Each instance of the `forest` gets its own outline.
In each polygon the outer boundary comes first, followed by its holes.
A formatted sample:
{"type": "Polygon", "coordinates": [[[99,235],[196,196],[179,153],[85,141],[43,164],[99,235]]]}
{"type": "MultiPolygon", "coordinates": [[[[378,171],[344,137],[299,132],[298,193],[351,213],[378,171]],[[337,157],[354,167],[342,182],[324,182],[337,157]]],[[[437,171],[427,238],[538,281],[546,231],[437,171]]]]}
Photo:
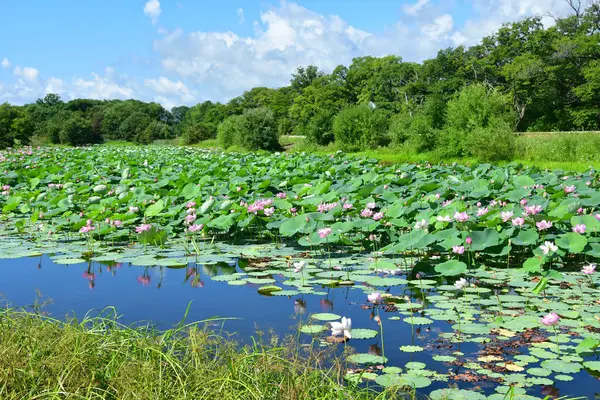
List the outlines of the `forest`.
{"type": "Polygon", "coordinates": [[[571,16],[556,18],[554,26],[544,27],[541,17],[529,18],[507,24],[475,46],[450,48],[439,51],[436,57],[419,63],[405,61],[398,55],[355,58],[349,66],[340,65],[329,74],[312,65],[297,68],[288,86],[278,88],[256,87],[225,103],[206,101],[189,107],[184,105],[167,110],[159,104],[132,100],[110,100],[76,99],[64,102],[57,94],[48,94],[34,103],[23,105],[0,104],[0,149],[17,145],[59,143],[73,146],[110,141],[126,141],[147,144],[157,140],[180,138],[182,145],[216,138],[223,147],[236,146],[251,149],[277,149],[281,135],[303,135],[309,143],[317,145],[335,144],[343,150],[373,149],[382,146],[407,145],[416,151],[438,150],[449,156],[478,156],[489,158],[490,154],[477,154],[478,148],[499,158],[509,158],[514,149],[513,132],[590,131],[600,130],[600,3],[594,3],[585,10],[574,6],[571,16]]]}

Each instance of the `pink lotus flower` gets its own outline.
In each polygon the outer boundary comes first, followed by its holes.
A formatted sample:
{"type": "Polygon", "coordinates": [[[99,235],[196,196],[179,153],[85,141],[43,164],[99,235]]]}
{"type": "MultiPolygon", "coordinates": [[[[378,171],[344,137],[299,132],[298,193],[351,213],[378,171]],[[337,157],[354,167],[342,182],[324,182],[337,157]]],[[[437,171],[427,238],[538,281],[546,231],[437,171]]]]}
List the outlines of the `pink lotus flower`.
{"type": "Polygon", "coordinates": [[[575,192],[576,188],[576,187],[572,185],[573,186],[568,186],[564,188],[564,192],[568,194],[571,193],[575,192]]]}
{"type": "Polygon", "coordinates": [[[548,229],[552,227],[552,222],[544,220],[537,222],[536,225],[539,231],[547,230],[548,229]]]}
{"type": "Polygon", "coordinates": [[[372,209],[376,208],[376,203],[374,202],[370,202],[366,204],[366,208],[368,209],[372,209]]]}
{"type": "Polygon", "coordinates": [[[191,232],[194,233],[199,231],[203,229],[203,224],[193,224],[187,229],[191,232]]]}
{"type": "Polygon", "coordinates": [[[295,207],[291,207],[293,208],[290,208],[290,212],[293,214],[296,214],[297,213],[297,209],[295,207]]]}
{"type": "Polygon", "coordinates": [[[342,208],[344,209],[342,210],[348,210],[353,208],[353,204],[351,203],[344,203],[342,208]]]}
{"type": "Polygon", "coordinates": [[[591,275],[595,272],[596,266],[596,264],[590,264],[583,267],[581,272],[586,275],[591,275]]]}
{"type": "Polygon", "coordinates": [[[323,228],[318,231],[319,236],[323,239],[324,238],[328,237],[332,232],[332,229],[328,227],[327,228],[323,228]]]}
{"type": "Polygon", "coordinates": [[[373,220],[378,221],[384,218],[384,214],[382,212],[378,212],[373,215],[373,220]]]}
{"type": "Polygon", "coordinates": [[[452,248],[454,253],[457,254],[461,255],[464,254],[465,248],[464,246],[460,245],[455,245],[457,246],[453,246],[453,248],[452,248]]]}
{"type": "Polygon", "coordinates": [[[194,222],[197,218],[195,214],[188,214],[190,215],[186,215],[185,219],[185,223],[188,224],[190,224],[194,222]]]}
{"type": "Polygon", "coordinates": [[[273,214],[275,210],[274,207],[269,207],[271,208],[265,208],[263,211],[265,216],[269,217],[273,214]]]}
{"type": "Polygon", "coordinates": [[[512,225],[515,226],[521,227],[523,226],[525,222],[524,218],[519,217],[512,219],[512,225]]]}
{"type": "Polygon", "coordinates": [[[465,222],[469,220],[469,215],[465,212],[456,212],[454,215],[454,219],[459,222],[465,222]]]}
{"type": "Polygon", "coordinates": [[[553,312],[546,315],[542,318],[540,322],[544,325],[547,326],[553,326],[558,324],[560,319],[560,317],[555,313],[553,312]]]}
{"type": "Polygon", "coordinates": [[[478,218],[479,217],[486,215],[489,211],[487,207],[482,207],[484,208],[479,208],[476,214],[478,218]]]}
{"type": "Polygon", "coordinates": [[[600,221],[600,214],[595,214],[594,217],[596,220],[600,221]]]}
{"type": "Polygon", "coordinates": [[[278,197],[280,199],[285,199],[287,197],[286,193],[282,192],[278,192],[280,193],[277,193],[276,197],[278,197]]]}
{"type": "Polygon", "coordinates": [[[382,301],[382,297],[380,293],[378,292],[373,292],[367,296],[369,302],[376,304],[380,303],[382,301]]]}
{"type": "Polygon", "coordinates": [[[129,212],[130,212],[134,213],[139,211],[139,208],[134,206],[130,206],[129,208],[129,212]]]}
{"type": "Polygon", "coordinates": [[[503,222],[506,222],[512,218],[514,214],[512,211],[508,211],[504,212],[501,212],[500,215],[503,222]]]}
{"type": "Polygon", "coordinates": [[[520,200],[520,202],[521,206],[525,206],[528,202],[528,200],[524,198],[520,200]]]}
{"type": "Polygon", "coordinates": [[[543,209],[541,205],[535,205],[533,206],[525,206],[524,208],[526,216],[527,215],[536,215],[540,213],[543,209]]]}
{"type": "Polygon", "coordinates": [[[365,208],[366,209],[362,210],[360,215],[364,218],[369,218],[373,216],[373,211],[371,209],[365,208]]]}
{"type": "Polygon", "coordinates": [[[187,203],[186,204],[186,208],[194,208],[196,206],[196,202],[192,201],[191,201],[187,203]]]}
{"type": "Polygon", "coordinates": [[[113,222],[112,220],[112,225],[117,228],[122,226],[122,221],[120,220],[114,220],[113,222]]]}
{"type": "Polygon", "coordinates": [[[471,237],[467,237],[465,241],[465,242],[467,245],[471,245],[472,243],[472,239],[471,237]]]}
{"type": "Polygon", "coordinates": [[[148,231],[152,228],[152,225],[150,224],[141,224],[141,225],[135,228],[136,229],[136,233],[142,233],[148,231]]]}
{"type": "Polygon", "coordinates": [[[572,229],[572,231],[576,233],[583,234],[586,232],[586,225],[584,224],[576,224],[572,229]]]}
{"type": "Polygon", "coordinates": [[[578,214],[580,215],[584,213],[584,211],[583,207],[581,207],[577,209],[577,214],[578,214]]]}

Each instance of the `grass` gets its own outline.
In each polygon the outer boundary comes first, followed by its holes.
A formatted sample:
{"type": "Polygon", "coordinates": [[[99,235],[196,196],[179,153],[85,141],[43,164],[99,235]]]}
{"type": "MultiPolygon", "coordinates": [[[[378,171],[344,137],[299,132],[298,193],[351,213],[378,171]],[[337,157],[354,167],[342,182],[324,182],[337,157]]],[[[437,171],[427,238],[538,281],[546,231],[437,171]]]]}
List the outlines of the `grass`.
{"type": "Polygon", "coordinates": [[[0,314],[0,398],[7,399],[240,399],[360,399],[393,399],[401,396],[390,391],[382,392],[341,384],[342,365],[337,361],[325,368],[326,355],[321,353],[301,354],[297,343],[288,343],[274,339],[265,344],[254,341],[254,345],[242,347],[233,341],[196,324],[180,325],[170,330],[160,332],[149,327],[133,327],[120,324],[113,309],[108,309],[109,317],[87,317],[80,321],[73,319],[63,322],[31,312],[3,309],[0,314]]]}

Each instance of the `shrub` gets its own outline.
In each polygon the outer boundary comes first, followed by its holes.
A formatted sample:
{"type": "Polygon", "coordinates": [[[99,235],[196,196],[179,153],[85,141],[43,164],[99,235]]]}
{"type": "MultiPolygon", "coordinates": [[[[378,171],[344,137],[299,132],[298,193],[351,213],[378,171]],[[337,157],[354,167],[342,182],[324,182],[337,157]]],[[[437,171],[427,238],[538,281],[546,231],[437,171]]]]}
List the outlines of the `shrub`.
{"type": "Polygon", "coordinates": [[[219,144],[222,148],[226,149],[234,145],[240,144],[241,138],[241,131],[243,128],[243,121],[244,117],[239,115],[235,115],[227,118],[221,123],[219,125],[217,129],[217,139],[219,144]]]}
{"type": "Polygon", "coordinates": [[[248,150],[280,150],[281,146],[278,140],[277,125],[274,117],[272,111],[265,107],[246,110],[242,115],[240,135],[240,143],[242,147],[248,150]]]}
{"type": "MultiPolygon", "coordinates": [[[[492,127],[484,136],[496,134],[505,129],[510,129],[515,120],[514,111],[511,110],[509,99],[495,90],[490,90],[482,84],[476,84],[463,88],[448,104],[446,125],[439,138],[439,148],[444,156],[463,156],[476,151],[485,151],[484,149],[478,150],[473,149],[474,143],[470,143],[466,138],[472,138],[471,132],[476,131],[483,135],[482,128],[492,127]]],[[[477,145],[488,145],[477,140],[477,145]]]]}
{"type": "Polygon", "coordinates": [[[471,131],[467,138],[468,148],[466,154],[483,161],[491,161],[510,160],[515,156],[516,136],[509,125],[503,121],[495,121],[486,127],[479,127],[471,131]]]}
{"type": "Polygon", "coordinates": [[[68,144],[73,146],[77,146],[96,143],[100,140],[93,134],[91,122],[77,115],[72,115],[69,119],[65,121],[59,133],[60,141],[63,144],[68,144]]]}
{"type": "Polygon", "coordinates": [[[329,111],[323,110],[312,117],[308,124],[302,132],[306,137],[307,142],[311,144],[321,145],[323,146],[333,142],[335,138],[333,132],[333,122],[335,115],[329,111]]]}
{"type": "Polygon", "coordinates": [[[385,134],[387,127],[387,120],[384,113],[372,109],[366,105],[358,105],[345,108],[338,113],[333,122],[333,130],[336,143],[345,151],[351,151],[369,148],[375,148],[386,143],[387,138],[385,134]]]}
{"type": "Polygon", "coordinates": [[[407,135],[407,144],[413,149],[418,152],[424,152],[433,150],[436,146],[438,131],[432,127],[431,121],[427,116],[419,114],[415,116],[411,122],[407,135]]]}
{"type": "Polygon", "coordinates": [[[182,140],[183,144],[188,145],[195,144],[205,140],[212,139],[216,138],[216,125],[209,123],[202,122],[186,126],[182,136],[182,140]]]}
{"type": "Polygon", "coordinates": [[[277,124],[278,135],[280,136],[289,135],[294,129],[294,125],[290,118],[284,117],[280,118],[277,124]]]}

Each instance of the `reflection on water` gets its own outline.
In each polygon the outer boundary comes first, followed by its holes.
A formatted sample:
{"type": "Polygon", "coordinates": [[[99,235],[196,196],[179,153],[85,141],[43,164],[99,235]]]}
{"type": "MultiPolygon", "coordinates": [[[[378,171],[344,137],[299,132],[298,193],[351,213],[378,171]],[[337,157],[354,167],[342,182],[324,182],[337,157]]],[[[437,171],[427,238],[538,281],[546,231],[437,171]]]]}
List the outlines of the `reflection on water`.
{"type": "MultiPolygon", "coordinates": [[[[238,340],[249,342],[256,329],[275,332],[279,335],[297,332],[298,326],[312,314],[329,312],[352,318],[352,327],[379,330],[377,314],[367,303],[364,292],[351,287],[317,288],[323,295],[303,294],[292,296],[266,296],[258,294],[257,289],[261,284],[230,285],[225,281],[212,281],[211,277],[243,271],[238,263],[192,264],[179,268],[133,266],[128,263],[104,263],[94,262],[72,265],[55,265],[48,257],[28,258],[12,260],[0,260],[0,294],[13,306],[31,305],[39,289],[45,299],[53,299],[52,303],[44,305],[44,310],[58,318],[71,312],[80,317],[92,309],[100,310],[113,305],[121,315],[120,321],[127,324],[142,321],[151,321],[164,329],[180,322],[188,304],[192,302],[187,321],[199,321],[214,317],[234,317],[238,319],[224,321],[224,330],[235,333],[238,340]]],[[[447,364],[432,361],[431,356],[459,350],[472,357],[482,348],[474,343],[453,344],[447,340],[441,340],[438,335],[449,331],[447,321],[420,326],[389,319],[400,315],[395,307],[387,305],[379,309],[385,331],[385,353],[390,365],[402,367],[408,362],[414,361],[426,363],[428,369],[444,374],[451,371],[456,376],[468,376],[469,370],[459,363],[447,364]],[[399,347],[407,345],[422,346],[426,351],[414,353],[401,352],[399,347]]],[[[554,385],[538,386],[527,392],[536,396],[582,395],[592,397],[599,381],[582,371],[572,382],[558,382],[554,385]]],[[[389,293],[428,308],[427,289],[404,285],[391,287],[389,293]]],[[[490,382],[451,381],[435,381],[425,392],[454,385],[463,388],[473,388],[477,386],[490,395],[498,384],[490,382]]],[[[378,335],[375,339],[351,340],[345,345],[353,347],[356,352],[382,356],[382,351],[378,335]]],[[[288,278],[274,274],[270,276],[279,283],[288,278]]],[[[312,337],[302,334],[301,339],[309,343],[312,337]]]]}

